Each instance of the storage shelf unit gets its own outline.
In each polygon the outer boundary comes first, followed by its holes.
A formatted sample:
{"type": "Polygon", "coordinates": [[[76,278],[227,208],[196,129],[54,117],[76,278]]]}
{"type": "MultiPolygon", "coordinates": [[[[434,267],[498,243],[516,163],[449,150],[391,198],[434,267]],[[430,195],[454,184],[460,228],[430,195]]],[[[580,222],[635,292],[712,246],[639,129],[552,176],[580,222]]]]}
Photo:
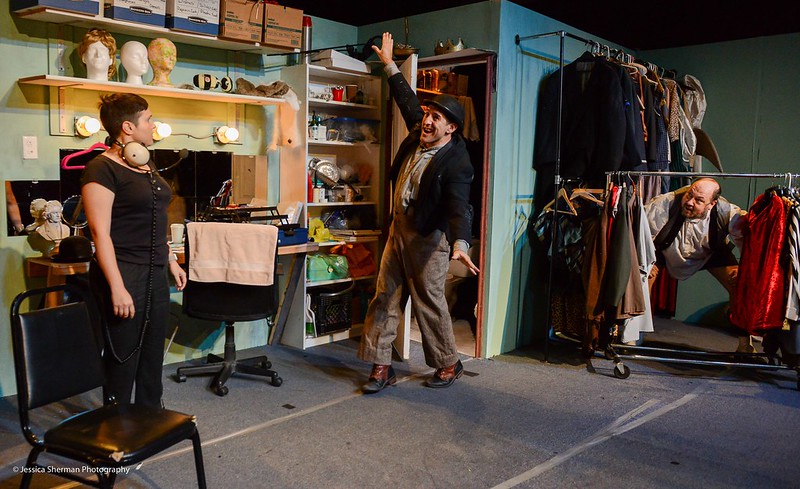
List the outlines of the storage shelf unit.
{"type": "MultiPolygon", "coordinates": [[[[282,148],[280,178],[281,200],[306,202],[301,222],[309,222],[311,218],[319,218],[323,213],[337,208],[355,210],[374,205],[379,224],[381,219],[383,142],[351,142],[310,140],[308,136],[308,118],[313,112],[322,113],[329,117],[347,117],[361,119],[382,120],[381,98],[383,83],[379,76],[338,71],[334,69],[312,65],[299,65],[283,68],[280,78],[294,88],[301,102],[301,106],[296,128],[302,140],[297,146],[282,148]],[[312,155],[335,159],[338,164],[349,163],[356,167],[368,164],[372,175],[369,182],[354,184],[364,197],[364,201],[309,203],[307,164],[312,155]],[[317,87],[327,85],[357,85],[367,99],[367,104],[309,98],[309,87],[317,87]]],[[[354,323],[349,330],[315,337],[306,336],[303,320],[305,307],[303,298],[324,286],[356,282],[356,289],[373,284],[377,276],[371,276],[312,282],[303,281],[298,287],[283,337],[283,342],[288,345],[304,349],[357,336],[360,332],[360,325],[354,323]]],[[[331,241],[319,244],[321,252],[326,252],[334,245],[359,243],[364,244],[372,253],[375,260],[379,264],[380,235],[336,237],[331,241]]]]}

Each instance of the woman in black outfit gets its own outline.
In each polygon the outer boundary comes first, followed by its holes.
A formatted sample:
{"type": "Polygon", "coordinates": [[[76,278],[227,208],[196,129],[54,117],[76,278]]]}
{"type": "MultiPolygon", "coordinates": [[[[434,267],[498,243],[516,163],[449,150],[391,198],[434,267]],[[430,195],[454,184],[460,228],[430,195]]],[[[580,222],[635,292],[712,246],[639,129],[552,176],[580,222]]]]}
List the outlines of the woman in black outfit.
{"type": "Polygon", "coordinates": [[[120,93],[101,96],[100,120],[109,135],[109,149],[88,163],[81,179],[83,204],[96,249],[94,260],[90,269],[90,283],[100,310],[106,342],[104,352],[107,374],[106,392],[122,403],[130,403],[135,383],[135,403],[156,407],[162,406],[162,369],[166,324],[169,312],[169,284],[167,272],[172,274],[179,291],[186,285],[186,275],[169,249],[167,241],[167,207],[171,198],[170,186],[150,164],[146,146],[153,144],[153,123],[147,101],[138,95],[120,93]]]}

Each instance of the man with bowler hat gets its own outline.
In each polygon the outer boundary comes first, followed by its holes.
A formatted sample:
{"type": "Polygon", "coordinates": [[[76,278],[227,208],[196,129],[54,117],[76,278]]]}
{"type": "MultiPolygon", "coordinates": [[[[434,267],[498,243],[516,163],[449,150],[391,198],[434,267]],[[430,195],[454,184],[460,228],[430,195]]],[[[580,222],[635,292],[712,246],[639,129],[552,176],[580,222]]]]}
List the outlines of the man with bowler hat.
{"type": "Polygon", "coordinates": [[[394,42],[391,33],[383,33],[381,47],[372,46],[385,66],[391,94],[405,119],[409,134],[400,145],[389,172],[389,180],[393,186],[391,215],[392,220],[377,279],[376,293],[369,306],[359,349],[359,358],[374,363],[368,381],[362,387],[363,393],[375,393],[396,382],[396,376],[391,365],[392,347],[403,314],[402,307],[405,298],[410,294],[412,301],[412,309],[420,329],[426,364],[435,369],[433,376],[425,382],[428,387],[449,387],[464,371],[458,356],[451,319],[444,292],[450,259],[461,261],[474,275],[480,271],[468,255],[471,234],[472,208],[469,201],[473,170],[461,132],[465,115],[463,107],[451,96],[439,95],[431,99],[424,108],[392,59],[394,42]]]}

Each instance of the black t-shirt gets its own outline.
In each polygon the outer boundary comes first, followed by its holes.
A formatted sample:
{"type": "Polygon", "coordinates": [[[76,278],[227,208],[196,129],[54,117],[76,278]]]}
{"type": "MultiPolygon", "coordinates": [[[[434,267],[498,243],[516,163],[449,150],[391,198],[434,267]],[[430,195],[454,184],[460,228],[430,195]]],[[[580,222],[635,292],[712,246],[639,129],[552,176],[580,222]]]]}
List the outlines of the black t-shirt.
{"type": "Polygon", "coordinates": [[[112,207],[110,232],[117,260],[137,264],[150,264],[151,247],[155,247],[154,265],[167,265],[169,249],[167,242],[167,231],[168,225],[167,208],[172,195],[169,185],[157,172],[149,173],[139,173],[123,166],[104,156],[100,155],[90,161],[84,170],[81,179],[82,186],[93,181],[112,191],[115,195],[112,207]],[[155,220],[153,209],[155,204],[155,220]]]}

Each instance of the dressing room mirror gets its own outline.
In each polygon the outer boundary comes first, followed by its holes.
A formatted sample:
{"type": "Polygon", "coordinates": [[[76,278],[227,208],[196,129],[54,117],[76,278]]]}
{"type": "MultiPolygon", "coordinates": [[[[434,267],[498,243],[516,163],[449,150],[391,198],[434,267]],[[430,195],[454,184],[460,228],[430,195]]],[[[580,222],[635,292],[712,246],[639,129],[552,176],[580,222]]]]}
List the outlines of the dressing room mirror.
{"type": "MultiPolygon", "coordinates": [[[[80,198],[80,180],[83,168],[91,159],[102,152],[102,147],[88,151],[81,149],[60,149],[59,161],[67,164],[60,164],[60,180],[10,180],[5,182],[7,209],[7,236],[21,236],[34,229],[36,209],[32,209],[32,203],[38,199],[60,201],[63,206],[63,222],[73,229],[73,233],[86,234],[88,229],[80,198]]],[[[194,219],[203,212],[224,182],[232,178],[233,153],[214,151],[189,151],[186,157],[176,165],[180,157],[180,149],[153,149],[151,153],[155,167],[161,170],[160,174],[168,181],[173,192],[173,198],[168,209],[169,222],[182,222],[186,219],[194,219]]]]}

